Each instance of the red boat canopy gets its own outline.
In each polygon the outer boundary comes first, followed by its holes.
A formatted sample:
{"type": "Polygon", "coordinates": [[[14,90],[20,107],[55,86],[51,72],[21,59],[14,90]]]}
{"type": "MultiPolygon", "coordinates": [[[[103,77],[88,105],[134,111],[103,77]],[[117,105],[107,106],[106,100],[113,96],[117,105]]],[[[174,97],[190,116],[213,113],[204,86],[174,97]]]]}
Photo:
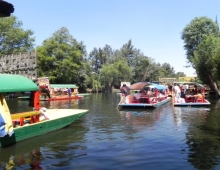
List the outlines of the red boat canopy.
{"type": "Polygon", "coordinates": [[[148,86],[152,84],[153,83],[145,82],[139,82],[134,84],[133,83],[130,87],[130,90],[140,90],[144,88],[146,86],[148,86]]]}

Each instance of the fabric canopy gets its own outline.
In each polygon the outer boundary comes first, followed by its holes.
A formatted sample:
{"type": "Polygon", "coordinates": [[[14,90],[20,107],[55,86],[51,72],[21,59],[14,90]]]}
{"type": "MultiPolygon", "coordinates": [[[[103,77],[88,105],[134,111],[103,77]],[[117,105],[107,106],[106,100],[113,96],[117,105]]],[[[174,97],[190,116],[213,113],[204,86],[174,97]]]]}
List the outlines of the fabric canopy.
{"type": "Polygon", "coordinates": [[[76,85],[72,84],[50,84],[50,88],[78,88],[76,85]]]}
{"type": "Polygon", "coordinates": [[[140,82],[133,84],[130,86],[130,90],[140,90],[144,88],[145,87],[155,88],[159,90],[165,90],[167,87],[163,85],[153,83],[149,82],[140,82]]]}
{"type": "Polygon", "coordinates": [[[147,82],[139,82],[134,84],[133,83],[130,87],[130,90],[140,90],[144,88],[146,86],[151,84],[147,82]]]}
{"type": "Polygon", "coordinates": [[[25,77],[20,75],[6,74],[0,74],[0,92],[16,92],[33,91],[37,91],[39,88],[33,81],[25,77]]]}
{"type": "Polygon", "coordinates": [[[167,87],[163,85],[159,84],[152,84],[155,88],[159,90],[163,90],[167,89],[167,87]]]}

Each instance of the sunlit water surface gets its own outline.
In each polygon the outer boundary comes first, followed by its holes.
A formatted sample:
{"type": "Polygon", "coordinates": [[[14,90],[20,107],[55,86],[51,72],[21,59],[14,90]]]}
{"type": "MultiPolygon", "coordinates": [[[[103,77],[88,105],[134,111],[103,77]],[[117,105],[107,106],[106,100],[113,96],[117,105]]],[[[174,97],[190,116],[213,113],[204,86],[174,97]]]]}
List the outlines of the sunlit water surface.
{"type": "MultiPolygon", "coordinates": [[[[105,93],[103,94],[92,94],[79,100],[53,101],[51,102],[45,101],[41,103],[41,107],[54,108],[75,108],[88,109],[89,113],[66,128],[37,137],[20,142],[8,148],[0,148],[0,169],[42,169],[46,170],[50,169],[81,170],[127,170],[131,169],[144,170],[189,170],[193,169],[206,170],[220,169],[220,108],[218,99],[210,99],[212,103],[211,107],[205,108],[194,108],[186,107],[184,108],[172,107],[171,103],[164,104],[163,106],[155,109],[133,109],[119,110],[116,105],[120,100],[120,96],[115,93],[105,93]]],[[[8,99],[9,106],[12,113],[29,110],[32,109],[27,107],[29,101],[13,99],[8,99]]]]}

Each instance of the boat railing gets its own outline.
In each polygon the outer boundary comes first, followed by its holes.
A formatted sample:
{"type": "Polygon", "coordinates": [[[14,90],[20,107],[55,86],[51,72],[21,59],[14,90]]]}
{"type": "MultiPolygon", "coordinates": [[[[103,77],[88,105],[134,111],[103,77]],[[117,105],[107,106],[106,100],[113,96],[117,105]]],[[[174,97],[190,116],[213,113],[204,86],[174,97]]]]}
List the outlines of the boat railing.
{"type": "Polygon", "coordinates": [[[40,118],[40,116],[41,112],[39,111],[27,111],[29,112],[25,112],[19,113],[11,114],[11,117],[13,125],[15,128],[18,125],[23,126],[27,120],[30,124],[31,124],[39,122],[40,118]]]}

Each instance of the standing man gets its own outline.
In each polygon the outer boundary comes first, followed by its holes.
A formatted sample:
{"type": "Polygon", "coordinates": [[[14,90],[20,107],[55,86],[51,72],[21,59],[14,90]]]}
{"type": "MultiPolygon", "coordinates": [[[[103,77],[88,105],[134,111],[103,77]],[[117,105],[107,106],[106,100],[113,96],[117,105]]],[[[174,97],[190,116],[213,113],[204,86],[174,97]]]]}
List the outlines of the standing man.
{"type": "Polygon", "coordinates": [[[68,88],[67,93],[68,91],[69,98],[70,98],[72,93],[71,88],[68,88]]]}
{"type": "Polygon", "coordinates": [[[121,101],[121,102],[125,103],[129,103],[129,100],[127,96],[130,94],[130,89],[127,85],[126,87],[126,83],[125,85],[124,83],[121,89],[122,96],[121,101]]]}
{"type": "Polygon", "coordinates": [[[175,102],[179,102],[181,92],[180,87],[176,84],[178,83],[174,83],[174,87],[173,88],[175,96],[175,102]]]}

